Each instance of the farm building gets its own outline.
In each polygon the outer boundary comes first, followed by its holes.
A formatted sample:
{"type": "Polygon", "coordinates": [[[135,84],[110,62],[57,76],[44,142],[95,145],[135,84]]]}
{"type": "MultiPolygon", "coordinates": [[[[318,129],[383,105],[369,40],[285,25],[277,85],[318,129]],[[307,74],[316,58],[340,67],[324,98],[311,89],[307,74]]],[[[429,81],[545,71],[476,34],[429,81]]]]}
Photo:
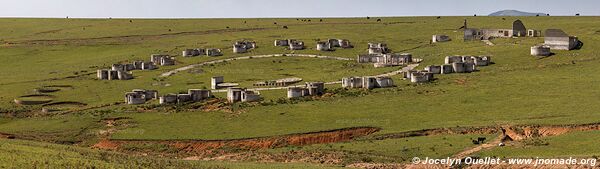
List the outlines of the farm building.
{"type": "Polygon", "coordinates": [[[357,59],[358,63],[374,63],[378,62],[380,57],[382,57],[382,55],[374,54],[361,54],[363,55],[358,55],[357,59]]]}
{"type": "Polygon", "coordinates": [[[221,56],[222,54],[222,53],[221,49],[211,48],[207,49],[206,50],[206,55],[209,56],[221,56]]]}
{"type": "Polygon", "coordinates": [[[232,103],[237,102],[249,102],[261,100],[260,93],[256,93],[253,91],[248,90],[244,88],[228,88],[227,93],[227,98],[228,102],[232,103]]]}
{"type": "Polygon", "coordinates": [[[248,49],[244,46],[242,45],[234,44],[232,50],[233,48],[233,53],[246,53],[248,49]]]}
{"type": "Polygon", "coordinates": [[[233,52],[236,53],[243,53],[247,52],[247,50],[256,48],[256,42],[246,41],[238,41],[233,44],[233,52]]]}
{"type": "Polygon", "coordinates": [[[491,62],[491,57],[487,56],[446,56],[445,59],[445,64],[441,65],[429,65],[425,67],[423,71],[419,71],[411,70],[404,72],[404,78],[409,80],[413,83],[422,83],[429,82],[434,80],[434,74],[440,74],[463,73],[470,73],[476,71],[478,66],[488,66],[491,62]]]}
{"type": "Polygon", "coordinates": [[[287,90],[287,97],[289,98],[293,98],[307,96],[315,96],[324,94],[325,90],[324,85],[326,85],[322,82],[307,82],[304,87],[289,87],[287,90]]]}
{"type": "Polygon", "coordinates": [[[175,64],[175,59],[168,55],[154,54],[152,56],[151,54],[151,59],[150,61],[157,64],[162,66],[173,65],[175,64]]]}
{"type": "Polygon", "coordinates": [[[224,81],[224,77],[222,76],[215,76],[211,78],[211,89],[216,89],[232,87],[238,86],[240,84],[234,83],[225,83],[224,81]]]}
{"type": "Polygon", "coordinates": [[[189,89],[188,92],[189,96],[190,94],[192,98],[192,101],[196,102],[210,98],[212,95],[211,91],[206,89],[189,89]]]}
{"type": "Polygon", "coordinates": [[[376,67],[384,67],[395,66],[404,65],[413,62],[412,54],[408,53],[403,53],[401,54],[372,54],[358,55],[357,59],[358,63],[374,63],[375,68],[376,67]]]}
{"type": "Polygon", "coordinates": [[[580,42],[577,37],[573,36],[570,36],[563,31],[564,30],[556,29],[547,29],[545,32],[545,45],[550,47],[550,49],[561,50],[570,50],[574,49],[580,45],[580,42]]]}
{"type": "Polygon", "coordinates": [[[470,28],[464,30],[464,39],[467,40],[485,40],[498,37],[503,38],[512,37],[513,30],[509,29],[480,29],[470,28]]]}
{"type": "Polygon", "coordinates": [[[531,46],[531,55],[536,56],[550,56],[551,54],[551,50],[549,46],[541,45],[531,46]]]}
{"type": "Polygon", "coordinates": [[[289,43],[289,49],[292,50],[301,50],[305,48],[304,46],[304,42],[302,41],[295,40],[291,40],[287,43],[289,43]]]}
{"type": "Polygon", "coordinates": [[[306,82],[305,85],[305,89],[306,87],[309,91],[309,95],[320,95],[324,94],[325,88],[325,83],[323,82],[306,82]]]}
{"type": "Polygon", "coordinates": [[[330,43],[332,48],[334,47],[349,48],[353,48],[353,46],[349,40],[345,39],[328,39],[328,41],[326,42],[330,43]]]}
{"type": "Polygon", "coordinates": [[[317,42],[317,47],[316,49],[320,51],[330,51],[334,50],[331,43],[329,42],[317,42]]]}
{"type": "Polygon", "coordinates": [[[454,73],[470,73],[476,70],[476,65],[472,62],[457,62],[450,64],[452,65],[452,69],[454,73]]]}
{"type": "Polygon", "coordinates": [[[164,95],[160,97],[159,98],[159,104],[174,104],[178,102],[178,98],[177,94],[173,94],[172,93],[164,95]]]}
{"type": "Polygon", "coordinates": [[[143,104],[147,101],[152,99],[156,99],[158,96],[158,92],[155,90],[133,89],[132,92],[127,92],[125,95],[125,102],[128,104],[143,104]]]}
{"type": "Polygon", "coordinates": [[[445,35],[433,35],[432,38],[432,43],[443,42],[451,41],[451,38],[449,36],[445,35]]]}
{"type": "Polygon", "coordinates": [[[354,48],[354,47],[350,41],[346,39],[343,39],[339,40],[338,38],[339,44],[340,42],[340,47],[343,48],[354,48]]]}
{"type": "Polygon", "coordinates": [[[502,38],[519,37],[523,37],[528,36],[528,31],[520,20],[517,20],[513,22],[513,24],[512,29],[485,29],[469,28],[465,28],[464,31],[464,40],[487,40],[493,38],[502,38]]]}
{"type": "Polygon", "coordinates": [[[216,77],[212,77],[211,80],[211,89],[218,89],[219,87],[218,85],[222,83],[224,83],[224,77],[222,76],[214,76],[216,77]]]}
{"type": "Polygon", "coordinates": [[[125,71],[119,70],[115,70],[99,69],[101,70],[97,70],[97,78],[100,80],[126,80],[133,79],[133,76],[129,73],[125,71]]]}
{"type": "Polygon", "coordinates": [[[159,104],[173,104],[178,103],[193,102],[197,102],[210,98],[212,95],[211,91],[206,89],[189,89],[187,94],[167,94],[163,96],[159,97],[159,104]]]}
{"type": "Polygon", "coordinates": [[[290,40],[275,40],[274,42],[274,46],[287,46],[289,45],[288,41],[290,40]]]}
{"type": "Polygon", "coordinates": [[[137,70],[151,70],[156,69],[156,65],[152,62],[148,61],[133,61],[135,62],[124,64],[113,64],[111,65],[111,69],[101,69],[97,70],[97,78],[100,80],[126,80],[133,79],[133,78],[132,74],[128,71],[137,70]]]}
{"type": "Polygon", "coordinates": [[[198,48],[196,49],[186,49],[183,51],[182,52],[182,56],[185,57],[190,57],[197,56],[206,55],[206,50],[204,49],[198,48]]]}
{"type": "Polygon", "coordinates": [[[301,78],[293,77],[291,78],[287,78],[275,80],[269,81],[264,81],[258,82],[252,85],[257,86],[287,86],[302,81],[302,79],[301,78]]]}
{"type": "Polygon", "coordinates": [[[126,65],[120,64],[112,64],[111,66],[111,70],[122,71],[129,71],[133,69],[129,69],[133,67],[131,67],[126,65]]]}
{"type": "Polygon", "coordinates": [[[528,32],[527,35],[527,36],[532,37],[538,37],[542,36],[542,34],[540,30],[529,29],[527,32],[528,32]]]}
{"type": "Polygon", "coordinates": [[[470,40],[483,40],[482,33],[479,29],[470,28],[466,28],[465,30],[464,28],[464,39],[465,41],[470,40]]]}
{"type": "Polygon", "coordinates": [[[367,76],[363,77],[351,77],[343,78],[342,81],[342,87],[347,88],[368,88],[366,89],[381,88],[392,87],[394,84],[393,80],[389,77],[378,77],[367,76]]]}
{"type": "Polygon", "coordinates": [[[157,68],[154,62],[144,61],[142,62],[141,63],[141,70],[152,70],[157,68]]]}
{"type": "Polygon", "coordinates": [[[422,83],[429,82],[434,80],[434,73],[426,71],[409,71],[404,73],[404,78],[409,79],[413,83],[422,83]]]}
{"type": "Polygon", "coordinates": [[[151,70],[156,68],[156,67],[153,62],[135,61],[134,62],[125,64],[115,64],[111,65],[111,70],[123,71],[142,70],[151,70]]]}
{"type": "Polygon", "coordinates": [[[487,66],[492,63],[491,62],[491,57],[487,56],[447,56],[445,59],[445,64],[441,66],[440,73],[442,74],[457,73],[469,73],[477,70],[477,66],[487,66]]]}
{"type": "Polygon", "coordinates": [[[513,36],[518,37],[523,37],[527,36],[527,30],[525,26],[524,25],[521,20],[517,20],[513,22],[513,29],[512,27],[513,36]]]}
{"type": "Polygon", "coordinates": [[[453,73],[453,69],[451,64],[442,64],[444,65],[440,65],[441,71],[440,69],[440,74],[449,74],[453,73]]]}
{"type": "Polygon", "coordinates": [[[379,43],[369,43],[368,46],[368,54],[386,54],[391,52],[391,51],[388,47],[387,49],[387,44],[379,43]]]}
{"type": "Polygon", "coordinates": [[[288,39],[286,40],[275,40],[274,42],[274,46],[285,46],[289,48],[289,50],[301,50],[305,48],[304,43],[305,42],[294,39],[288,39]]]}
{"type": "Polygon", "coordinates": [[[287,98],[294,98],[306,96],[310,96],[308,89],[304,87],[288,87],[287,90],[287,98]]]}
{"type": "Polygon", "coordinates": [[[486,66],[490,64],[491,64],[491,57],[489,56],[448,56],[446,57],[445,58],[445,64],[450,64],[460,62],[470,62],[474,63],[478,66],[486,66]]]}
{"type": "Polygon", "coordinates": [[[442,66],[430,65],[429,65],[425,67],[424,70],[431,73],[436,74],[441,74],[442,72],[442,66]]]}
{"type": "Polygon", "coordinates": [[[330,45],[331,44],[332,49],[334,47],[340,47],[340,40],[338,39],[328,39],[327,41],[330,45]]]}

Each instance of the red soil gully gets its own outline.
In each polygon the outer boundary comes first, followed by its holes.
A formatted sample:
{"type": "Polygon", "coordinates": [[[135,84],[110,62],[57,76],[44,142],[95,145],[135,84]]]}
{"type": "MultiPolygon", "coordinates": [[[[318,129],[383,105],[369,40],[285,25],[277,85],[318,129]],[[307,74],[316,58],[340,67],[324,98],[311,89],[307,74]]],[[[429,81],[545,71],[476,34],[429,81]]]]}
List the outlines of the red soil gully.
{"type": "Polygon", "coordinates": [[[551,125],[543,126],[539,125],[519,126],[513,126],[503,127],[502,129],[505,137],[504,140],[512,140],[517,141],[530,138],[542,137],[553,136],[561,135],[569,132],[578,131],[587,131],[600,130],[600,123],[592,123],[590,124],[583,124],[561,125],[551,125]]]}
{"type": "MultiPolygon", "coordinates": [[[[113,149],[118,149],[122,144],[155,143],[170,145],[187,152],[201,152],[227,147],[232,147],[246,149],[259,149],[283,147],[289,145],[301,146],[303,145],[331,143],[351,140],[358,137],[366,136],[381,130],[380,128],[368,127],[354,127],[334,130],[287,135],[266,137],[225,140],[104,140],[93,146],[98,148],[113,149]]],[[[594,123],[590,124],[554,125],[541,126],[537,125],[499,126],[470,127],[438,128],[379,135],[367,138],[377,140],[402,138],[435,135],[456,134],[486,134],[503,133],[502,141],[517,141],[529,138],[552,136],[558,135],[573,131],[579,131],[600,130],[600,123],[594,123]]]]}
{"type": "Polygon", "coordinates": [[[508,125],[504,126],[493,126],[471,127],[459,127],[443,128],[427,129],[379,135],[373,137],[373,139],[377,140],[401,138],[436,135],[473,134],[489,134],[502,133],[506,137],[505,139],[518,141],[523,139],[539,137],[554,136],[574,131],[581,131],[600,130],[600,123],[591,123],[589,124],[576,124],[554,125],[516,125],[512,126],[508,125]]]}
{"type": "Polygon", "coordinates": [[[129,144],[156,143],[170,145],[185,152],[198,153],[203,153],[209,150],[213,150],[221,148],[230,147],[246,149],[261,149],[282,147],[290,145],[300,146],[304,145],[330,143],[351,140],[355,138],[368,135],[380,131],[380,128],[368,127],[354,127],[334,130],[296,134],[277,136],[241,139],[225,140],[158,140],[154,141],[150,140],[103,140],[92,147],[107,149],[119,149],[120,146],[124,144],[129,144]]]}

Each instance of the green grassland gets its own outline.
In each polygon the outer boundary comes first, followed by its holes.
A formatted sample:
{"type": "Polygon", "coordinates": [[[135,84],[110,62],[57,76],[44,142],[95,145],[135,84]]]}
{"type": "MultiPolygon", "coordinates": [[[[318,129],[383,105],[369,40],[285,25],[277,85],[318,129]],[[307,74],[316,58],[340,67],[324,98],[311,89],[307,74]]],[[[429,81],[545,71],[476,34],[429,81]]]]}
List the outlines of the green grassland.
{"type": "MultiPolygon", "coordinates": [[[[0,55],[5,63],[0,68],[0,109],[6,116],[0,118],[0,132],[46,136],[38,140],[78,142],[94,138],[94,132],[101,127],[100,119],[107,117],[130,117],[134,125],[116,132],[111,138],[116,139],[230,139],[292,134],[361,126],[381,127],[382,134],[441,127],[500,125],[513,124],[580,124],[600,121],[600,91],[597,85],[600,80],[600,71],[597,47],[600,39],[600,20],[596,17],[442,17],[398,17],[382,18],[382,22],[361,18],[327,19],[304,22],[293,19],[181,19],[177,20],[155,19],[13,19],[0,19],[0,55]],[[136,111],[137,106],[119,105],[52,116],[17,116],[21,112],[41,110],[39,106],[16,106],[11,100],[20,96],[33,93],[33,89],[46,85],[70,85],[74,87],[53,93],[55,101],[76,101],[86,103],[90,107],[122,102],[124,93],[137,88],[156,89],[162,94],[209,86],[209,76],[224,75],[227,82],[237,82],[246,87],[259,80],[273,80],[291,75],[310,81],[332,81],[345,76],[379,74],[400,68],[374,68],[369,64],[357,64],[352,62],[309,58],[278,57],[274,58],[241,60],[201,67],[164,78],[158,77],[162,73],[183,66],[218,59],[267,54],[294,53],[311,54],[355,58],[357,54],[366,53],[367,42],[383,42],[396,52],[410,52],[414,57],[425,59],[418,68],[431,64],[441,64],[446,55],[490,55],[495,64],[480,68],[479,73],[439,75],[433,83],[418,85],[393,77],[397,87],[371,90],[364,96],[335,97],[291,104],[259,105],[246,108],[240,113],[187,111],[178,112],[136,111]],[[463,42],[460,27],[466,18],[470,27],[489,28],[511,28],[512,20],[521,19],[527,28],[537,29],[560,28],[569,34],[577,36],[584,44],[583,49],[571,51],[554,51],[555,55],[545,58],[537,58],[529,55],[529,47],[543,42],[543,38],[524,38],[494,39],[495,46],[487,46],[480,41],[463,42]],[[133,71],[135,79],[126,81],[95,81],[95,69],[107,67],[114,63],[149,59],[150,54],[163,53],[179,56],[184,48],[213,47],[223,49],[225,55],[217,57],[177,57],[177,65],[161,67],[152,71],[133,71]],[[351,40],[355,48],[324,52],[314,50],[317,39],[342,38],[351,40]],[[273,47],[273,39],[301,39],[308,45],[306,50],[292,52],[281,47],[273,47]],[[244,54],[232,54],[231,47],[232,42],[244,39],[256,41],[260,47],[244,54]],[[453,38],[452,42],[429,44],[432,34],[446,34],[453,38]]],[[[546,148],[519,154],[517,150],[490,150],[494,153],[505,154],[516,153],[524,156],[540,154],[549,156],[562,155],[585,156],[592,155],[594,151],[569,140],[580,139],[566,135],[556,139],[563,145],[571,145],[572,151],[555,151],[551,149],[554,153],[541,153],[546,148]]],[[[335,145],[330,149],[344,151],[364,152],[373,151],[385,156],[400,148],[393,143],[401,140],[382,140],[379,146],[360,142],[341,143],[345,148],[335,145]]],[[[261,91],[267,101],[285,97],[285,90],[261,91]]],[[[444,140],[426,137],[417,139],[432,140],[433,144],[443,144],[444,140]]],[[[455,151],[458,144],[454,148],[444,149],[440,157],[455,151]]],[[[423,156],[435,156],[437,152],[423,151],[423,156]]],[[[594,135],[580,134],[582,138],[593,139],[594,135]]],[[[341,86],[329,85],[330,91],[341,86]]],[[[428,149],[426,144],[419,149],[428,149]]]]}
{"type": "Polygon", "coordinates": [[[544,138],[533,142],[527,142],[513,146],[509,146],[500,148],[492,149],[478,153],[478,155],[486,157],[493,156],[499,157],[514,158],[552,158],[558,157],[567,158],[571,157],[576,158],[591,158],[589,157],[597,158],[600,154],[599,146],[595,146],[597,141],[600,136],[600,132],[596,131],[585,131],[583,132],[575,132],[562,135],[544,138]]]}
{"type": "Polygon", "coordinates": [[[300,147],[288,147],[268,150],[272,152],[285,152],[295,150],[322,152],[329,152],[342,151],[352,155],[348,157],[357,161],[368,162],[372,161],[376,162],[391,163],[400,163],[408,161],[414,157],[427,158],[444,158],[449,157],[467,148],[475,146],[471,140],[486,136],[486,140],[493,140],[497,135],[483,135],[469,134],[467,135],[447,135],[429,136],[405,138],[380,140],[362,140],[349,142],[322,144],[300,147]]]}
{"type": "Polygon", "coordinates": [[[130,155],[112,152],[69,146],[36,142],[17,140],[0,140],[0,167],[5,168],[37,168],[41,167],[50,168],[188,168],[223,169],[273,168],[280,168],[284,169],[293,168],[334,168],[332,167],[322,166],[292,163],[286,164],[272,164],[240,162],[205,162],[176,160],[143,156],[139,155],[134,156],[130,155]]]}
{"type": "MultiPolygon", "coordinates": [[[[211,75],[220,75],[224,76],[226,82],[234,82],[239,83],[241,87],[245,87],[252,88],[254,83],[262,81],[273,80],[290,77],[301,77],[305,82],[318,81],[327,82],[338,81],[345,77],[360,75],[374,75],[381,74],[398,69],[391,67],[374,69],[372,65],[366,64],[360,64],[355,61],[343,61],[327,59],[308,58],[296,57],[277,57],[273,58],[262,58],[232,61],[199,67],[185,72],[181,72],[166,80],[173,86],[179,86],[191,83],[196,83],[210,89],[210,81],[211,75]]],[[[279,93],[286,93],[283,90],[279,93]]]]}

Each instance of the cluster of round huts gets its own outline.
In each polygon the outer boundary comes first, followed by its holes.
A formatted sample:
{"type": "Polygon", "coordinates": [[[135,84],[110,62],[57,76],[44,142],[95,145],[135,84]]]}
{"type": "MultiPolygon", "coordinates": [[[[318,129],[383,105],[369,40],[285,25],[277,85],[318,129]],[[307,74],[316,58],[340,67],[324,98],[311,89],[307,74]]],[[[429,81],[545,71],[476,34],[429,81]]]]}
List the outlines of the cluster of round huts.
{"type": "Polygon", "coordinates": [[[329,39],[326,41],[321,41],[317,42],[317,47],[316,49],[320,51],[333,51],[335,47],[348,48],[353,48],[353,46],[350,42],[349,40],[343,39],[329,39]]]}
{"type": "Polygon", "coordinates": [[[185,57],[190,57],[206,55],[207,56],[220,56],[222,55],[222,51],[221,49],[211,48],[204,49],[200,48],[195,48],[197,49],[186,49],[182,51],[182,56],[185,57]]]}
{"type": "Polygon", "coordinates": [[[198,102],[209,98],[212,97],[212,93],[210,90],[204,89],[190,89],[189,88],[188,93],[184,93],[176,94],[170,93],[160,97],[158,97],[159,101],[159,104],[172,104],[190,102],[198,102]]]}
{"type": "MultiPolygon", "coordinates": [[[[419,71],[409,71],[405,72],[404,77],[415,83],[419,83],[428,82],[434,80],[434,74],[467,73],[476,71],[477,66],[488,66],[491,62],[490,56],[447,56],[443,65],[430,65],[419,71]]],[[[157,92],[153,91],[134,91],[126,94],[126,102],[129,104],[141,104],[150,99],[154,99],[158,98],[160,104],[179,103],[185,102],[200,101],[212,97],[212,90],[202,89],[190,89],[186,94],[167,94],[157,98],[157,92]],[[153,95],[149,98],[147,95],[153,95]]],[[[369,54],[358,58],[359,63],[384,63],[404,64],[412,62],[412,54],[386,54],[390,51],[385,44],[379,43],[380,44],[369,43],[369,54]]],[[[229,85],[225,85],[223,77],[212,77],[211,84],[211,89],[227,88],[227,97],[230,102],[241,101],[254,101],[260,99],[260,94],[244,88],[234,88],[238,84],[229,85]]],[[[342,87],[349,88],[381,88],[395,86],[391,77],[368,76],[363,77],[348,77],[342,79],[342,87]]],[[[324,82],[313,82],[300,87],[298,86],[287,87],[288,98],[317,95],[324,94],[324,82]]],[[[330,50],[334,47],[351,48],[352,46],[348,40],[338,39],[331,39],[325,42],[317,42],[317,50],[330,50]]],[[[272,81],[259,82],[254,86],[287,86],[303,80],[299,78],[289,78],[272,81]]],[[[205,55],[214,56],[215,53],[221,54],[219,49],[187,49],[182,52],[182,56],[190,56],[205,55]]],[[[288,46],[293,50],[303,49],[305,44],[301,41],[290,39],[285,40],[275,40],[275,46],[288,46]]],[[[242,53],[249,49],[256,48],[256,42],[241,41],[235,43],[233,46],[234,53],[242,53]]],[[[545,46],[535,46],[535,52],[532,46],[532,54],[536,55],[550,53],[545,46]]],[[[173,59],[165,55],[152,55],[153,62],[159,62],[160,59],[173,59]]],[[[437,41],[449,41],[450,37],[443,35],[434,35],[437,41]]]]}
{"type": "Polygon", "coordinates": [[[363,77],[346,77],[342,79],[342,87],[347,88],[366,88],[364,89],[383,88],[395,86],[393,81],[392,78],[385,76],[378,76],[380,77],[372,76],[365,76],[363,77]]]}
{"type": "Polygon", "coordinates": [[[282,39],[284,40],[279,39],[274,41],[274,46],[284,46],[289,48],[289,50],[302,50],[306,47],[304,47],[304,43],[305,42],[294,39],[282,39]]]}
{"type": "Polygon", "coordinates": [[[414,83],[421,83],[428,82],[434,80],[434,74],[440,74],[463,73],[469,73],[473,72],[477,70],[477,66],[488,66],[491,62],[491,57],[487,56],[447,56],[445,59],[445,64],[439,65],[429,65],[424,68],[424,70],[418,71],[409,71],[405,72],[404,77],[414,83]]]}

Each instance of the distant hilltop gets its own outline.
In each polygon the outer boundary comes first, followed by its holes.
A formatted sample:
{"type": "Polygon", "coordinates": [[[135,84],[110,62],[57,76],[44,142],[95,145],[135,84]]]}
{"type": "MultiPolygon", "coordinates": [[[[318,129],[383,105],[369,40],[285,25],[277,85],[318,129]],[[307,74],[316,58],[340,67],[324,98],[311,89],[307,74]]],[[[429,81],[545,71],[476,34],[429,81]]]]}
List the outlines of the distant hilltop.
{"type": "Polygon", "coordinates": [[[544,13],[532,13],[515,10],[501,10],[503,11],[498,11],[490,14],[487,16],[537,16],[535,15],[544,16],[548,14],[544,13]]]}

